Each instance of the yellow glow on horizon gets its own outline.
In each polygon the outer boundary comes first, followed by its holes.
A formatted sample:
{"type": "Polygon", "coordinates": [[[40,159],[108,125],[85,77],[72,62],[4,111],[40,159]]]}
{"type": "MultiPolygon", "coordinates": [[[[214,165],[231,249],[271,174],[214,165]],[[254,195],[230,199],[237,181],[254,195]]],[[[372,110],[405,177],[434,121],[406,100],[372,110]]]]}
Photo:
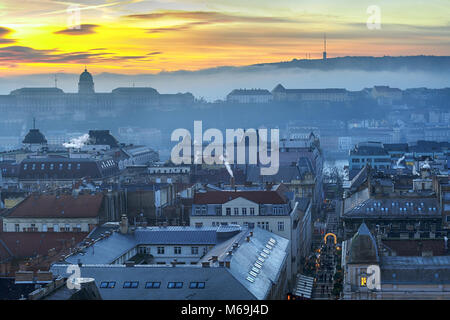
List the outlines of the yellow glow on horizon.
{"type": "Polygon", "coordinates": [[[280,0],[276,3],[263,0],[243,2],[235,0],[205,0],[185,0],[163,1],[158,5],[142,0],[129,0],[93,1],[81,6],[81,25],[91,25],[92,33],[75,35],[56,32],[67,29],[68,16],[66,10],[72,2],[43,0],[31,0],[19,8],[14,0],[0,0],[3,13],[0,28],[0,76],[64,71],[78,73],[81,65],[87,64],[94,73],[117,71],[124,74],[155,73],[160,71],[195,70],[220,66],[237,66],[302,59],[308,54],[314,59],[320,59],[322,55],[322,34],[327,33],[328,57],[360,55],[450,55],[449,5],[442,0],[430,0],[425,7],[417,0],[400,0],[395,3],[382,3],[382,30],[370,31],[365,26],[367,15],[364,7],[359,1],[349,0],[347,5],[326,0],[320,4],[310,1],[280,0]],[[11,49],[11,54],[2,57],[2,51],[9,47],[26,47],[19,49],[11,49]],[[2,28],[9,28],[11,32],[2,34],[2,28]]]}

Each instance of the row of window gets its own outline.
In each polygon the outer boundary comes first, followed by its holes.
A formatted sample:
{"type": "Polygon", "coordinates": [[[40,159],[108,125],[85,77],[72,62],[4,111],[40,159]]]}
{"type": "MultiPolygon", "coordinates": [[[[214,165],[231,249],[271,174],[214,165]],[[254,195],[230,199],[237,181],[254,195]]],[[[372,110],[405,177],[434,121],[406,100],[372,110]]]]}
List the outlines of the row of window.
{"type": "MultiPolygon", "coordinates": [[[[47,232],[51,231],[58,232],[58,231],[65,232],[70,232],[71,228],[69,224],[65,224],[65,226],[61,227],[57,224],[53,224],[52,228],[46,224],[42,224],[42,232],[47,232]]],[[[23,231],[38,231],[38,229],[35,224],[31,224],[30,227],[26,228],[24,226],[23,231]]],[[[81,232],[81,225],[77,223],[76,227],[73,227],[72,230],[74,232],[81,232]]],[[[15,232],[20,232],[20,224],[15,224],[15,232]]]]}
{"type": "MultiPolygon", "coordinates": [[[[267,230],[269,230],[269,222],[267,221],[263,222],[259,221],[257,223],[257,227],[267,230]]],[[[284,231],[285,229],[285,225],[284,221],[278,221],[277,225],[278,229],[278,231],[284,231]]],[[[222,225],[228,225],[228,223],[226,222],[212,222],[212,226],[214,227],[222,225]]],[[[255,223],[248,222],[244,222],[243,225],[249,228],[253,228],[255,227],[255,223]]],[[[233,224],[237,225],[239,223],[235,222],[231,222],[231,224],[233,224]]]]}
{"type": "MultiPolygon", "coordinates": [[[[48,165],[50,170],[54,170],[55,166],[56,165],[52,163],[48,165]]],[[[70,163],[67,164],[67,169],[70,170],[72,169],[72,164],[70,163]]],[[[35,170],[36,168],[36,164],[32,164],[31,166],[31,170],[35,170]]],[[[24,164],[23,167],[24,171],[28,169],[28,164],[24,164]]],[[[45,165],[43,162],[40,167],[42,171],[43,170],[45,169],[45,165]]],[[[58,167],[60,171],[61,170],[63,169],[63,165],[61,162],[58,167]]],[[[80,163],[77,163],[76,165],[76,169],[79,170],[80,170],[80,163]]]]}
{"type": "MultiPolygon", "coordinates": [[[[150,254],[151,252],[151,251],[150,247],[140,247],[139,249],[139,253],[144,254],[150,254]]],[[[191,254],[194,255],[198,255],[199,253],[199,247],[191,247],[191,254]]],[[[173,253],[176,254],[181,254],[182,250],[181,252],[182,248],[180,247],[174,247],[173,249],[173,253]]],[[[165,247],[157,247],[157,254],[165,254],[165,247]]]]}
{"type": "MultiPolygon", "coordinates": [[[[107,289],[113,289],[116,285],[116,281],[104,281],[100,283],[100,288],[107,289]]],[[[123,288],[127,288],[134,289],[139,287],[139,281],[125,281],[123,284],[123,288]]],[[[145,282],[145,289],[159,289],[161,286],[161,282],[145,282]]],[[[184,282],[168,282],[167,287],[169,289],[178,289],[183,288],[184,282]]],[[[205,289],[205,282],[190,282],[189,287],[191,289],[205,289]]]]}
{"type": "MultiPolygon", "coordinates": [[[[239,215],[239,210],[241,214],[242,215],[247,215],[247,208],[241,208],[241,210],[238,209],[240,208],[233,208],[233,214],[235,215],[239,215]]],[[[222,214],[222,210],[221,207],[216,207],[216,213],[217,215],[221,215],[222,214]]],[[[255,208],[251,207],[253,208],[249,208],[249,211],[250,215],[255,215],[255,208]]],[[[230,216],[231,214],[231,208],[226,208],[226,215],[230,216]]]]}

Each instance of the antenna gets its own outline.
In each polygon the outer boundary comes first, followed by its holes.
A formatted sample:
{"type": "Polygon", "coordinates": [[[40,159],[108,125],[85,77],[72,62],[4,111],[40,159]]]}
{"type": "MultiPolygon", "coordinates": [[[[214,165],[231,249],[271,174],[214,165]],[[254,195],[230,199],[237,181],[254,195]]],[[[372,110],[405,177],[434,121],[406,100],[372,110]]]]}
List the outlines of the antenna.
{"type": "Polygon", "coordinates": [[[57,76],[55,73],[54,80],[55,84],[55,88],[57,88],[57,76]]]}
{"type": "Polygon", "coordinates": [[[33,118],[33,129],[36,129],[35,124],[36,120],[34,116],[33,118]]]}

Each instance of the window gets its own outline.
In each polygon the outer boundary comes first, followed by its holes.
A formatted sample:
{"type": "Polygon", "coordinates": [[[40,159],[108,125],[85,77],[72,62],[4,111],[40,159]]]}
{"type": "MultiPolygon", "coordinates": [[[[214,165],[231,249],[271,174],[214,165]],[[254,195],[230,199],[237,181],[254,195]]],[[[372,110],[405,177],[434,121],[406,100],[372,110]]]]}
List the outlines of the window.
{"type": "Polygon", "coordinates": [[[168,284],[167,288],[172,289],[182,288],[183,286],[183,282],[168,282],[168,284]]]}
{"type": "Polygon", "coordinates": [[[63,169],[63,165],[61,162],[59,165],[59,170],[62,170],[63,169]]]}
{"type": "Polygon", "coordinates": [[[231,208],[226,208],[226,214],[227,216],[231,215],[231,208]]]}
{"type": "Polygon", "coordinates": [[[247,215],[247,209],[246,208],[242,208],[242,215],[247,215]]]}
{"type": "Polygon", "coordinates": [[[116,283],[115,281],[104,281],[106,282],[101,282],[100,287],[101,288],[114,288],[116,283]]]}
{"type": "Polygon", "coordinates": [[[205,288],[205,282],[190,282],[189,288],[192,289],[201,289],[205,288]]]}
{"type": "Polygon", "coordinates": [[[42,226],[42,232],[47,232],[48,230],[47,226],[48,225],[44,224],[42,226]]]}
{"type": "Polygon", "coordinates": [[[199,248],[197,247],[191,247],[191,254],[196,255],[199,253],[199,248]]]}
{"type": "Polygon", "coordinates": [[[159,289],[161,284],[161,282],[146,282],[145,287],[147,289],[159,289]]]}
{"type": "Polygon", "coordinates": [[[181,254],[181,247],[174,247],[174,254],[181,254]]]}
{"type": "Polygon", "coordinates": [[[137,281],[125,281],[123,285],[123,288],[138,288],[139,282],[137,281]]]}
{"type": "Polygon", "coordinates": [[[250,208],[250,215],[253,215],[251,216],[255,215],[255,208],[250,208]]]}
{"type": "Polygon", "coordinates": [[[217,206],[216,209],[215,207],[216,215],[222,215],[222,211],[220,206],[217,206]]]}
{"type": "Polygon", "coordinates": [[[367,277],[363,276],[360,278],[360,286],[362,287],[366,287],[367,283],[367,277]]]}
{"type": "Polygon", "coordinates": [[[60,231],[59,230],[59,225],[58,224],[54,224],[53,226],[53,230],[56,232],[60,231]]]}
{"type": "Polygon", "coordinates": [[[279,221],[278,224],[278,231],[284,231],[284,222],[283,221],[279,221]]]}
{"type": "Polygon", "coordinates": [[[45,169],[45,165],[43,162],[41,165],[41,170],[44,170],[45,169]]]}
{"type": "Polygon", "coordinates": [[[234,208],[234,215],[238,215],[239,213],[239,208],[234,208]]]}
{"type": "Polygon", "coordinates": [[[20,232],[20,228],[19,224],[15,224],[15,232],[20,232]]]}
{"type": "Polygon", "coordinates": [[[77,166],[77,170],[80,170],[80,163],[78,163],[77,166]]]}
{"type": "Polygon", "coordinates": [[[165,248],[163,247],[157,247],[157,253],[160,254],[164,254],[165,248]]]}

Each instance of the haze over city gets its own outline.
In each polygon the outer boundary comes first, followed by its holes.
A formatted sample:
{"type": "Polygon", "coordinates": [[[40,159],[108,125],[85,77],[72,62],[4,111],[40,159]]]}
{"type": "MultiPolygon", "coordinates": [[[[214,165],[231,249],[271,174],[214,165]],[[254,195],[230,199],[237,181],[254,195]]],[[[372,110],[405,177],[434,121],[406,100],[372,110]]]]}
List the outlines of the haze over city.
{"type": "MultiPolygon", "coordinates": [[[[128,310],[163,311],[166,318],[182,319],[187,316],[279,318],[291,310],[299,314],[309,306],[293,300],[450,300],[450,3],[446,0],[313,1],[309,0],[78,0],[0,0],[0,300],[145,300],[146,305],[128,310]]],[[[314,314],[354,310],[339,302],[330,309],[311,304],[314,314]]],[[[117,311],[119,306],[101,309],[117,311]]]]}

